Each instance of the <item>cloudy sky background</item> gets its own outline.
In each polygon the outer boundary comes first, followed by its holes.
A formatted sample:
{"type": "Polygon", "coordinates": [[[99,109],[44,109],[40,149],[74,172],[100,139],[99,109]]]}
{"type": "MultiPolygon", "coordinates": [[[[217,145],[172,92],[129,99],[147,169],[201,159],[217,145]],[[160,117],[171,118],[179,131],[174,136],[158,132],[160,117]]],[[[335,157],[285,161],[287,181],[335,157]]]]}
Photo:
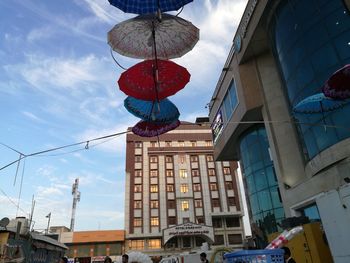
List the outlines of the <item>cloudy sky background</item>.
{"type": "MultiPolygon", "coordinates": [[[[123,101],[126,96],[118,88],[116,83],[122,71],[112,60],[106,38],[107,33],[115,24],[135,16],[124,13],[109,5],[108,0],[65,0],[55,1],[33,0],[0,1],[0,110],[1,114],[0,131],[0,168],[19,158],[19,154],[5,146],[9,146],[18,151],[27,154],[124,131],[138,121],[123,108],[123,101]]],[[[0,217],[28,216],[33,196],[36,202],[34,213],[35,229],[45,229],[47,224],[46,214],[52,213],[50,225],[65,225],[69,228],[72,202],[71,187],[76,177],[80,179],[81,200],[78,204],[76,216],[75,230],[123,229],[124,222],[125,136],[120,136],[96,145],[92,142],[86,150],[83,145],[31,157],[0,171],[0,217]],[[21,176],[23,175],[22,190],[20,194],[21,176]]],[[[193,122],[197,116],[207,116],[208,112],[205,106],[209,102],[228,54],[238,24],[245,7],[247,0],[196,0],[186,6],[180,16],[190,21],[200,29],[200,40],[193,50],[175,62],[187,68],[191,74],[191,82],[171,99],[177,106],[181,114],[180,119],[193,122]]],[[[127,68],[141,61],[114,54],[118,61],[127,68]]]]}

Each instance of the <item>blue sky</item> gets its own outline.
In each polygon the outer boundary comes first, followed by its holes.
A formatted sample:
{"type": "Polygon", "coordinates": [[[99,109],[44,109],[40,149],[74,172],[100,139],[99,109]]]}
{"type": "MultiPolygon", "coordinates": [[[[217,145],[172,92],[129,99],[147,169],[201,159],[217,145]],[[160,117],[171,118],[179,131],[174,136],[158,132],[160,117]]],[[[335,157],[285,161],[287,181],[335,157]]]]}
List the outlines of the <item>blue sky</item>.
{"type": "MultiPolygon", "coordinates": [[[[138,121],[122,107],[125,94],[120,91],[116,83],[122,71],[110,57],[106,34],[115,24],[135,16],[131,14],[126,14],[109,5],[108,0],[64,0],[56,1],[34,0],[0,0],[0,110],[1,114],[0,133],[0,142],[26,154],[124,131],[138,121]]],[[[65,225],[69,228],[72,202],[71,186],[75,178],[80,178],[81,200],[77,208],[75,230],[123,229],[124,221],[125,136],[121,136],[85,150],[83,146],[70,148],[26,159],[20,163],[16,181],[15,177],[17,166],[13,165],[0,171],[0,218],[29,215],[33,194],[36,201],[34,213],[35,229],[45,229],[47,224],[46,214],[52,212],[51,225],[65,225]],[[20,185],[23,173],[23,185],[20,199],[20,185]]],[[[170,98],[177,106],[181,114],[180,119],[193,122],[197,116],[207,116],[208,112],[205,106],[210,100],[231,45],[234,34],[247,0],[196,0],[186,6],[180,16],[190,21],[200,29],[200,40],[193,50],[175,62],[187,68],[191,74],[191,81],[183,90],[170,98]]],[[[0,144],[0,167],[17,159],[20,155],[0,144]]],[[[127,68],[141,61],[114,54],[118,61],[127,68]]]]}

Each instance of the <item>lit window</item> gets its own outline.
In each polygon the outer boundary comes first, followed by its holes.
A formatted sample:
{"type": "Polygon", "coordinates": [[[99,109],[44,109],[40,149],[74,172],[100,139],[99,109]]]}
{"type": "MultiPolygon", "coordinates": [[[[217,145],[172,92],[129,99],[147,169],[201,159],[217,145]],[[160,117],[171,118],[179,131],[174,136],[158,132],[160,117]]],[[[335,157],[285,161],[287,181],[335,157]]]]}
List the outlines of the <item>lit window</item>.
{"type": "Polygon", "coordinates": [[[189,201],[181,201],[181,207],[182,211],[188,211],[189,209],[189,201]]]}
{"type": "Polygon", "coordinates": [[[150,192],[153,193],[157,193],[158,191],[158,185],[151,185],[150,188],[150,192]]]}
{"type": "Polygon", "coordinates": [[[213,155],[208,155],[206,156],[207,162],[213,162],[214,160],[213,155]]]}
{"type": "Polygon", "coordinates": [[[135,162],[137,163],[142,162],[142,156],[140,155],[136,155],[135,158],[135,162]]]}
{"type": "Polygon", "coordinates": [[[158,161],[158,160],[157,156],[151,156],[150,158],[150,162],[153,163],[157,163],[158,161]]]}
{"type": "Polygon", "coordinates": [[[208,172],[209,176],[215,176],[215,169],[208,169],[208,172]]]}
{"type": "Polygon", "coordinates": [[[144,240],[129,240],[129,249],[132,250],[143,250],[144,248],[144,240]]]}
{"type": "Polygon", "coordinates": [[[187,178],[187,170],[183,169],[180,169],[179,174],[180,172],[180,177],[183,178],[187,178]]]}
{"type": "Polygon", "coordinates": [[[141,227],[142,225],[142,219],[140,218],[134,218],[134,225],[133,223],[134,227],[141,227]]]}
{"type": "Polygon", "coordinates": [[[156,147],[157,146],[157,142],[155,141],[151,141],[150,144],[151,147],[156,147]]]}
{"type": "Polygon", "coordinates": [[[213,142],[211,141],[205,141],[206,146],[208,147],[213,146],[213,142]]]}
{"type": "Polygon", "coordinates": [[[135,170],[135,177],[142,177],[142,170],[135,170]]]}
{"type": "Polygon", "coordinates": [[[152,208],[155,209],[153,208],[158,208],[159,204],[157,200],[154,200],[150,202],[151,209],[152,208]]]}
{"type": "Polygon", "coordinates": [[[159,226],[159,218],[157,217],[151,217],[151,226],[159,226]]]}
{"type": "Polygon", "coordinates": [[[183,141],[178,141],[179,148],[180,147],[184,147],[185,146],[185,142],[183,141]]]}
{"type": "Polygon", "coordinates": [[[166,156],[165,159],[166,163],[172,163],[172,156],[166,156]]]}
{"type": "Polygon", "coordinates": [[[148,242],[148,248],[151,249],[160,249],[161,247],[161,240],[159,239],[150,239],[148,242]]]}
{"type": "Polygon", "coordinates": [[[197,208],[201,208],[203,206],[202,201],[201,199],[196,199],[195,202],[195,207],[197,208]]]}
{"type": "Polygon", "coordinates": [[[210,183],[210,190],[213,191],[217,191],[217,184],[215,183],[210,183]]]}
{"type": "Polygon", "coordinates": [[[158,170],[151,170],[150,172],[150,176],[153,177],[157,177],[158,175],[158,170]]]}
{"type": "Polygon", "coordinates": [[[169,177],[173,177],[173,170],[166,170],[166,176],[169,177]]]}
{"type": "Polygon", "coordinates": [[[224,167],[223,169],[223,173],[226,175],[231,174],[231,171],[229,167],[224,167]]]}
{"type": "Polygon", "coordinates": [[[189,189],[188,186],[188,184],[181,184],[180,189],[181,192],[183,193],[187,193],[189,189]]]}
{"type": "Polygon", "coordinates": [[[196,147],[197,145],[196,141],[191,141],[190,144],[191,142],[191,147],[196,147]]]}
{"type": "Polygon", "coordinates": [[[142,185],[135,185],[134,187],[134,191],[135,193],[139,193],[142,192],[142,185]]]}
{"type": "Polygon", "coordinates": [[[200,192],[201,190],[201,185],[199,184],[193,184],[193,191],[196,192],[200,192]]]}
{"type": "Polygon", "coordinates": [[[165,143],[166,147],[171,147],[172,146],[172,142],[170,141],[166,141],[165,143]]]}
{"type": "Polygon", "coordinates": [[[195,177],[199,176],[199,170],[195,169],[193,170],[192,171],[192,176],[195,177]]]}
{"type": "Polygon", "coordinates": [[[141,209],[142,207],[142,201],[134,201],[134,209],[141,209]]]}
{"type": "Polygon", "coordinates": [[[198,162],[198,156],[191,156],[190,158],[191,162],[198,162]]]}
{"type": "Polygon", "coordinates": [[[182,164],[186,162],[186,156],[184,155],[180,155],[179,158],[180,163],[182,164]]]}
{"type": "Polygon", "coordinates": [[[142,148],[142,142],[135,142],[135,148],[142,148]]]}
{"type": "Polygon", "coordinates": [[[232,190],[233,188],[233,183],[229,181],[227,182],[225,182],[226,188],[228,190],[232,190]]]}
{"type": "Polygon", "coordinates": [[[172,184],[168,184],[167,187],[167,192],[174,192],[174,185],[172,184]]]}

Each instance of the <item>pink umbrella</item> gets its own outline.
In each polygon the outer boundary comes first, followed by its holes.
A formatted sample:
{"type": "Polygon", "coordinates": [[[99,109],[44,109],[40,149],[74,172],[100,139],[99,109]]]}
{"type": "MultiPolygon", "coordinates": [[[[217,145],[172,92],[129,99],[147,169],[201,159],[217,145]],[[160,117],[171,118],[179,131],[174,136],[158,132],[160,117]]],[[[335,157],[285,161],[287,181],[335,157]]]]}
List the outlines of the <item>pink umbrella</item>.
{"type": "Polygon", "coordinates": [[[176,128],[180,125],[180,122],[181,121],[177,120],[171,123],[157,124],[149,122],[143,121],[138,122],[132,129],[133,133],[142,137],[153,137],[158,136],[176,128]]]}
{"type": "Polygon", "coordinates": [[[347,65],[346,65],[342,68],[336,71],[327,81],[324,86],[322,90],[325,95],[326,96],[335,99],[346,99],[350,98],[350,64],[349,64],[347,65]]]}

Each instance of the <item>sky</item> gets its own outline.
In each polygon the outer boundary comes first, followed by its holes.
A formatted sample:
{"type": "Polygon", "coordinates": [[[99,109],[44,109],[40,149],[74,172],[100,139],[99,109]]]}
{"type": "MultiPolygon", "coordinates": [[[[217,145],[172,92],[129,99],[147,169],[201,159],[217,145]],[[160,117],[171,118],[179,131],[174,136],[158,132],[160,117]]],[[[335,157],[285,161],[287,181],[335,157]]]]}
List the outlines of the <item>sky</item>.
{"type": "MultiPolygon", "coordinates": [[[[63,0],[57,1],[35,0],[0,0],[0,110],[1,114],[0,131],[0,168],[18,159],[21,153],[28,154],[92,139],[98,137],[126,131],[127,127],[132,127],[138,120],[125,110],[123,103],[126,95],[118,89],[117,81],[123,71],[112,59],[106,33],[116,24],[136,16],[131,14],[126,14],[109,4],[107,0],[63,0]]],[[[70,226],[72,199],[71,189],[75,178],[79,178],[81,199],[77,205],[75,231],[120,229],[124,228],[125,153],[126,149],[125,134],[117,137],[91,143],[87,147],[80,145],[26,158],[0,171],[0,219],[4,217],[28,216],[31,210],[33,196],[35,201],[33,217],[34,229],[41,231],[47,227],[48,221],[47,215],[51,213],[50,226],[70,226]]],[[[173,61],[187,68],[191,75],[191,81],[185,88],[170,98],[181,112],[180,120],[194,122],[197,117],[209,116],[206,105],[210,100],[229,52],[236,29],[248,0],[195,0],[184,8],[179,16],[190,21],[200,29],[200,40],[193,49],[182,57],[173,61]]],[[[128,58],[115,53],[115,58],[125,67],[130,67],[142,60],[128,58]]]]}

